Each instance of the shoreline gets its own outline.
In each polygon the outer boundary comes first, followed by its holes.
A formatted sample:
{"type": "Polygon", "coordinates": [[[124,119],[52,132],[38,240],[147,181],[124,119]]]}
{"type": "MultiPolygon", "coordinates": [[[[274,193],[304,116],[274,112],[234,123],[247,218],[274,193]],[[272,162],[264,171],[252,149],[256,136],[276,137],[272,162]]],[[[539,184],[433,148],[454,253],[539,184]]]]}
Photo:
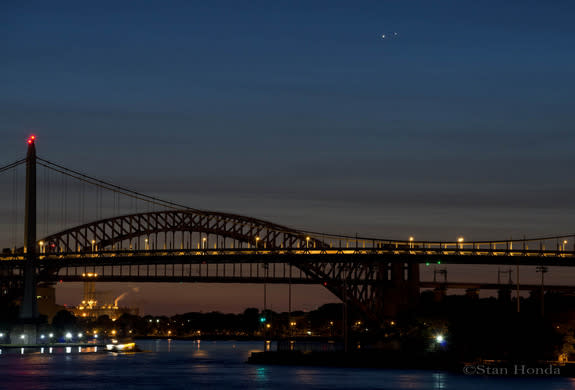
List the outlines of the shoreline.
{"type": "Polygon", "coordinates": [[[96,343],[98,344],[92,343],[45,343],[41,344],[0,344],[0,349],[7,349],[30,348],[44,348],[49,347],[54,348],[77,347],[87,348],[94,347],[101,347],[105,348],[107,344],[103,343],[96,343]]]}

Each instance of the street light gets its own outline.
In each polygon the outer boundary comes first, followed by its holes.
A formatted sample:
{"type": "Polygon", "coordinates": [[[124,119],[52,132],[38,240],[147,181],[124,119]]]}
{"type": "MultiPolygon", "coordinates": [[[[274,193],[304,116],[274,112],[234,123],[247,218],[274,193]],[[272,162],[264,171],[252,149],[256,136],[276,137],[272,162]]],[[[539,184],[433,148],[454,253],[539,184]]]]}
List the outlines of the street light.
{"type": "Polygon", "coordinates": [[[148,250],[149,250],[149,239],[147,238],[145,238],[145,249],[148,250]]]}
{"type": "Polygon", "coordinates": [[[203,237],[202,240],[202,245],[203,249],[206,249],[207,242],[207,238],[205,237],[203,237]]]}
{"type": "Polygon", "coordinates": [[[257,250],[258,246],[258,242],[260,239],[259,235],[258,237],[257,235],[255,238],[255,247],[257,250]]]}
{"type": "Polygon", "coordinates": [[[413,248],[413,244],[414,238],[415,237],[411,236],[410,235],[409,240],[410,241],[409,246],[411,248],[413,248]]]}
{"type": "Polygon", "coordinates": [[[459,243],[458,245],[459,249],[462,249],[463,241],[464,243],[464,238],[462,237],[458,237],[457,242],[459,243]]]}
{"type": "Polygon", "coordinates": [[[40,253],[43,253],[44,241],[40,241],[39,243],[40,249],[40,253]]]}
{"type": "Polygon", "coordinates": [[[435,341],[439,344],[442,345],[445,343],[445,337],[442,335],[440,334],[435,337],[435,341]]]}
{"type": "Polygon", "coordinates": [[[93,239],[91,242],[92,246],[92,252],[94,252],[95,248],[95,243],[97,242],[93,239]]]}
{"type": "Polygon", "coordinates": [[[310,238],[308,235],[306,238],[306,248],[309,249],[309,244],[310,238]]]}
{"type": "Polygon", "coordinates": [[[569,241],[565,240],[563,242],[563,246],[562,251],[565,251],[565,247],[568,242],[569,241]]]}

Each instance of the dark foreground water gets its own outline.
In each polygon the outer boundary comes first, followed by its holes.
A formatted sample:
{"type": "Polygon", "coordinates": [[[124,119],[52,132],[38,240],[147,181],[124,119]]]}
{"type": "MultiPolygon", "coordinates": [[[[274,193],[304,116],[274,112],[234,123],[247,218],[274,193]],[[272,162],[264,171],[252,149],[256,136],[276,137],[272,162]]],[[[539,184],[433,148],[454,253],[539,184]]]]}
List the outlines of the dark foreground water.
{"type": "Polygon", "coordinates": [[[352,369],[342,368],[268,366],[254,366],[245,363],[250,351],[262,350],[262,342],[203,341],[199,343],[190,341],[149,340],[137,342],[142,348],[151,352],[121,355],[93,353],[78,353],[75,349],[70,353],[25,353],[21,355],[19,350],[8,352],[4,350],[0,356],[0,389],[104,389],[108,390],[125,389],[289,389],[464,389],[568,389],[575,388],[575,381],[569,378],[551,377],[530,378],[512,377],[476,377],[431,371],[415,370],[352,369]]]}

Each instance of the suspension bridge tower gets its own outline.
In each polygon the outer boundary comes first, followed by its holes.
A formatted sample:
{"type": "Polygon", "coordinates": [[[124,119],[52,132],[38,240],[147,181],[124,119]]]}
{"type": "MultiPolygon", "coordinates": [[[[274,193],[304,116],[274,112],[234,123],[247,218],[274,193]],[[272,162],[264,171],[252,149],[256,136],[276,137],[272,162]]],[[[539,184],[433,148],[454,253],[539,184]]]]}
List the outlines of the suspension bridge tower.
{"type": "Polygon", "coordinates": [[[30,136],[27,141],[28,147],[26,161],[26,183],[25,206],[24,250],[25,254],[24,279],[24,288],[23,297],[20,308],[19,324],[13,327],[11,334],[11,342],[14,344],[36,344],[36,340],[38,316],[36,284],[37,280],[36,247],[36,208],[37,204],[36,187],[36,161],[35,136],[30,136]]]}

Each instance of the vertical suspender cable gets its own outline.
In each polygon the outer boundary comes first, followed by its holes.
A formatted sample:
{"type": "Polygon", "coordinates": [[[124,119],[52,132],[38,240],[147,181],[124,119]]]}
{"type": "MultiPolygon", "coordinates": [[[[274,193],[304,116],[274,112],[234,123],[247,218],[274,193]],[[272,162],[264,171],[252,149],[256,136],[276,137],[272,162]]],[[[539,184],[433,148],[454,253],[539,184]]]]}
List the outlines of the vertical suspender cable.
{"type": "Polygon", "coordinates": [[[101,220],[102,218],[102,206],[103,208],[102,201],[102,191],[101,187],[97,186],[97,193],[98,211],[97,209],[98,220],[101,220]]]}
{"type": "Polygon", "coordinates": [[[60,230],[64,230],[64,187],[65,177],[61,175],[60,192],[60,219],[60,230]]]}
{"type": "Polygon", "coordinates": [[[81,182],[81,224],[85,224],[86,221],[85,216],[85,183],[83,182],[81,182]]]}
{"type": "Polygon", "coordinates": [[[12,178],[12,210],[11,214],[12,220],[10,226],[11,230],[10,231],[10,242],[11,246],[15,251],[16,245],[16,234],[17,214],[17,210],[18,206],[17,201],[17,172],[14,168],[12,178]]]}
{"type": "Polygon", "coordinates": [[[42,169],[43,187],[44,188],[42,200],[43,200],[43,213],[42,211],[44,222],[43,220],[44,230],[44,236],[48,236],[48,195],[47,197],[48,189],[48,178],[49,172],[46,168],[42,169]]]}

